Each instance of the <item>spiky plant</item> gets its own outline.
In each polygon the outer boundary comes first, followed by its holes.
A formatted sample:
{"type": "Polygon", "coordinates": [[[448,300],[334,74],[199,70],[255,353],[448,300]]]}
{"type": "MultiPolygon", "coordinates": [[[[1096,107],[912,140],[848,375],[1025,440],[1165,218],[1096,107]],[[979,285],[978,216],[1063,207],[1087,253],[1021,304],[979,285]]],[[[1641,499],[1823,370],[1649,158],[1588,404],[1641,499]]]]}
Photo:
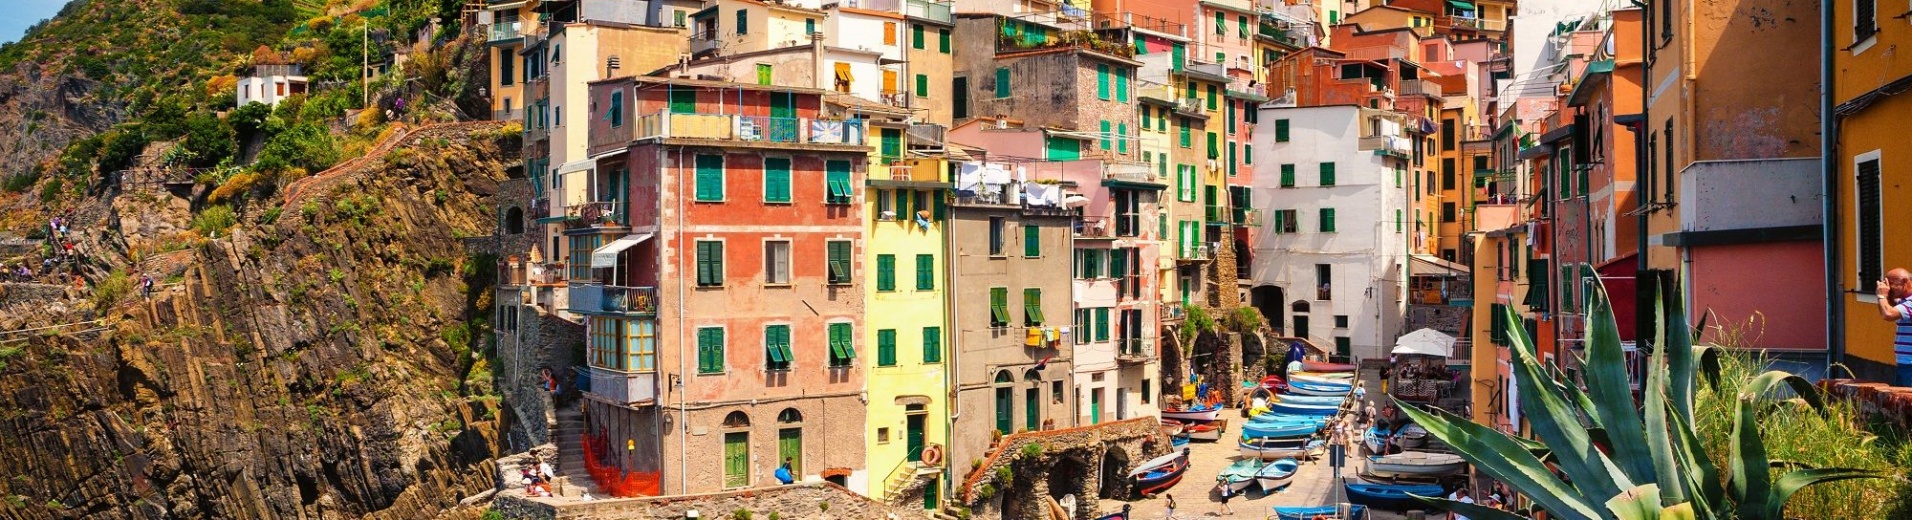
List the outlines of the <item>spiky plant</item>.
{"type": "MultiPolygon", "coordinates": [[[[1724,476],[1700,443],[1691,422],[1698,375],[1704,373],[1717,388],[1718,352],[1709,346],[1695,346],[1679,293],[1656,294],[1655,323],[1675,323],[1655,331],[1641,404],[1632,398],[1624,355],[1610,301],[1592,273],[1583,278],[1589,301],[1583,390],[1537,360],[1532,342],[1521,327],[1511,327],[1508,338],[1521,407],[1533,432],[1548,450],[1539,453],[1526,441],[1437,409],[1424,410],[1402,403],[1398,405],[1406,414],[1482,471],[1532,499],[1549,517],[1567,520],[1637,520],[1642,519],[1781,520],[1786,499],[1804,487],[1837,480],[1884,477],[1881,473],[1860,469],[1816,468],[1769,460],[1758,428],[1761,413],[1783,387],[1815,410],[1824,409],[1819,391],[1803,378],[1778,371],[1760,373],[1743,382],[1735,405],[1730,460],[1724,476]],[[1774,467],[1791,470],[1774,476],[1774,467]],[[1548,466],[1557,467],[1564,480],[1548,466]]],[[[1479,520],[1517,520],[1523,517],[1499,510],[1432,497],[1420,500],[1479,520]]],[[[1509,309],[1502,318],[1517,319],[1509,309]]]]}

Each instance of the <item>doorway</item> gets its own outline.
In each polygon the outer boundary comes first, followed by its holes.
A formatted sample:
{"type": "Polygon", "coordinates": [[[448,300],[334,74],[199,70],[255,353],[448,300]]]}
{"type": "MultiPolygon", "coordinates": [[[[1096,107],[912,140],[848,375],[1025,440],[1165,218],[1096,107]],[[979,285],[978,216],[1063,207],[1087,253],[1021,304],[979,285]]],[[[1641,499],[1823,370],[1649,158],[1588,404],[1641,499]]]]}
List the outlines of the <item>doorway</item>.
{"type": "Polygon", "coordinates": [[[1118,388],[1116,392],[1116,420],[1126,420],[1128,417],[1127,409],[1128,397],[1128,390],[1124,389],[1118,388]]]}
{"type": "Polygon", "coordinates": [[[1004,434],[1013,433],[1011,421],[1012,413],[1012,390],[1009,388],[998,388],[995,390],[996,398],[996,429],[1004,434]]]}
{"type": "Polygon", "coordinates": [[[906,460],[913,461],[921,460],[921,456],[925,445],[926,414],[919,413],[906,415],[906,443],[907,451],[906,460]]]}
{"type": "Polygon", "coordinates": [[[1025,417],[1026,429],[1030,431],[1035,431],[1039,429],[1040,420],[1039,401],[1039,396],[1040,392],[1038,388],[1029,388],[1025,390],[1025,417]]]}
{"type": "Polygon", "coordinates": [[[1309,337],[1309,316],[1297,314],[1293,318],[1293,336],[1305,339],[1309,337]]]}
{"type": "Polygon", "coordinates": [[[724,484],[726,488],[736,488],[748,486],[748,465],[749,453],[747,432],[729,432],[724,434],[724,484]]]}
{"type": "Polygon", "coordinates": [[[1091,424],[1099,424],[1101,417],[1102,402],[1105,388],[1095,388],[1091,390],[1091,402],[1090,406],[1091,424]]]}
{"type": "Polygon", "coordinates": [[[1285,297],[1283,289],[1278,286],[1266,285],[1253,288],[1250,292],[1251,305],[1259,311],[1264,319],[1264,322],[1270,325],[1278,335],[1285,332],[1287,320],[1284,314],[1283,304],[1285,297]]]}

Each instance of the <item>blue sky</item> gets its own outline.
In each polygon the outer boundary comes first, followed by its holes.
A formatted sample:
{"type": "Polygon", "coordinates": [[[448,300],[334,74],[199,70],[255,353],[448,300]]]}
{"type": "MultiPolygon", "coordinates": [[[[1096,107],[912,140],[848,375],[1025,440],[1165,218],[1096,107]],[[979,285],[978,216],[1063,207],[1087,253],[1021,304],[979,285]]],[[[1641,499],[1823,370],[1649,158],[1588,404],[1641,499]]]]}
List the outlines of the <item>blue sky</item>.
{"type": "Polygon", "coordinates": [[[10,0],[5,3],[9,4],[8,14],[0,17],[0,43],[8,43],[18,40],[30,26],[53,16],[66,4],[69,0],[10,0]]]}

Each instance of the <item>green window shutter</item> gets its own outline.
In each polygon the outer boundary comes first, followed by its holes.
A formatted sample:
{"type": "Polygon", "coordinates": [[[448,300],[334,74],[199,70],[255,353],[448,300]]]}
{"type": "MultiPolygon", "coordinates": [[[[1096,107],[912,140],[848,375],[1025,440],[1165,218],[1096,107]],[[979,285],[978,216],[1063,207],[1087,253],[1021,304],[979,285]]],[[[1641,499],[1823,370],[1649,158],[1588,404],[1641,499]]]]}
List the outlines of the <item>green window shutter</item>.
{"type": "Polygon", "coordinates": [[[1404,217],[1403,210],[1396,209],[1395,214],[1396,212],[1395,225],[1396,233],[1400,233],[1403,232],[1403,225],[1404,217]]]}
{"type": "Polygon", "coordinates": [[[1040,228],[1035,225],[1024,225],[1024,253],[1026,258],[1036,258],[1041,256],[1040,233],[1040,228]]]}
{"type": "Polygon", "coordinates": [[[1335,208],[1322,208],[1319,210],[1320,228],[1320,232],[1335,232],[1335,208]]]}
{"type": "Polygon", "coordinates": [[[1172,47],[1171,66],[1172,70],[1177,72],[1182,71],[1185,65],[1185,59],[1186,47],[1184,43],[1180,42],[1175,42],[1172,47]]]}
{"type": "Polygon", "coordinates": [[[901,157],[901,151],[903,135],[901,129],[884,128],[880,130],[881,150],[881,154],[883,158],[893,160],[901,157]]]}
{"type": "Polygon", "coordinates": [[[1275,142],[1286,142],[1290,140],[1290,123],[1288,119],[1277,119],[1275,122],[1275,142]]]}
{"type": "Polygon", "coordinates": [[[850,171],[851,165],[850,161],[832,160],[826,162],[826,177],[828,192],[825,203],[838,204],[846,204],[850,202],[852,194],[852,186],[850,180],[850,171]]]}
{"type": "Polygon", "coordinates": [[[696,97],[697,92],[694,90],[672,90],[670,93],[670,113],[691,114],[696,113],[696,97]]]}
{"type": "Polygon", "coordinates": [[[940,327],[924,327],[922,332],[923,358],[923,363],[940,363],[942,358],[941,353],[941,336],[940,327]]]}
{"type": "Polygon", "coordinates": [[[1077,309],[1074,314],[1074,321],[1071,331],[1077,345],[1084,345],[1088,343],[1091,338],[1089,331],[1090,312],[1089,309],[1077,309]]]}
{"type": "Polygon", "coordinates": [[[699,328],[699,373],[706,374],[722,373],[725,369],[724,347],[724,329],[713,327],[699,328]]]}
{"type": "Polygon", "coordinates": [[[851,270],[850,251],[850,243],[846,241],[832,241],[827,243],[827,250],[828,284],[841,284],[848,283],[851,270]]]}
{"type": "Polygon", "coordinates": [[[1095,322],[1095,341],[1100,342],[1108,341],[1110,337],[1110,308],[1094,308],[1095,322]]]}
{"type": "Polygon", "coordinates": [[[1125,278],[1129,275],[1127,261],[1129,256],[1128,249],[1113,249],[1110,258],[1110,276],[1118,279],[1125,278]]]}
{"type": "Polygon", "coordinates": [[[702,286],[721,286],[724,278],[723,263],[723,242],[715,241],[697,241],[696,246],[697,285],[702,286]]]}
{"type": "Polygon", "coordinates": [[[1218,110],[1218,87],[1215,85],[1206,85],[1206,106],[1207,110],[1212,111],[1218,110]]]}
{"type": "Polygon", "coordinates": [[[921,50],[925,49],[926,44],[925,39],[925,28],[920,24],[912,24],[912,45],[914,49],[921,50]]]}
{"type": "Polygon", "coordinates": [[[756,68],[757,76],[758,85],[771,85],[773,80],[773,67],[769,64],[757,64],[756,68]]]}
{"type": "Polygon", "coordinates": [[[1334,186],[1336,182],[1335,177],[1335,163],[1331,162],[1325,162],[1319,164],[1320,172],[1320,186],[1334,186]]]}
{"type": "Polygon", "coordinates": [[[996,98],[1000,99],[1010,97],[1011,93],[1010,78],[1010,72],[1008,68],[1004,67],[1000,67],[996,69],[995,77],[996,83],[996,98]]]}
{"type": "Polygon", "coordinates": [[[916,92],[916,97],[929,97],[929,79],[927,75],[923,74],[919,74],[915,76],[916,92]]]}
{"type": "Polygon", "coordinates": [[[1002,287],[996,287],[990,289],[990,304],[991,320],[992,326],[1005,326],[1009,321],[1009,316],[1007,312],[1007,289],[1002,287]]]}
{"type": "Polygon", "coordinates": [[[1242,146],[1242,163],[1246,165],[1253,165],[1253,152],[1252,143],[1249,143],[1242,146]]]}
{"type": "Polygon", "coordinates": [[[1099,127],[1100,132],[1099,139],[1099,145],[1100,149],[1105,150],[1111,148],[1111,140],[1109,136],[1111,129],[1111,123],[1107,120],[1099,120],[1099,127]]]}
{"type": "Polygon", "coordinates": [[[877,255],[877,291],[895,291],[895,256],[890,254],[877,255]]]}
{"type": "Polygon", "coordinates": [[[934,290],[934,256],[930,254],[918,254],[916,257],[916,290],[934,290]]]}
{"type": "Polygon", "coordinates": [[[1226,130],[1228,134],[1233,134],[1237,133],[1236,120],[1237,103],[1231,100],[1226,103],[1226,130]]]}
{"type": "Polygon", "coordinates": [[[877,338],[877,366],[893,366],[897,364],[896,357],[896,331],[893,329],[883,329],[878,331],[877,338]]]}
{"type": "Polygon", "coordinates": [[[1293,187],[1296,185],[1295,172],[1295,165],[1291,164],[1282,164],[1280,167],[1280,186],[1286,188],[1293,187]]]}
{"type": "Polygon", "coordinates": [[[951,36],[950,29],[938,29],[939,43],[938,48],[940,53],[947,54],[951,52],[951,36]]]}
{"type": "Polygon", "coordinates": [[[764,159],[764,196],[766,202],[791,203],[791,159],[771,157],[764,159]]]}
{"type": "Polygon", "coordinates": [[[766,370],[787,370],[794,359],[789,349],[789,325],[772,325],[766,327],[764,339],[766,358],[766,370]]]}
{"type": "Polygon", "coordinates": [[[1118,71],[1115,77],[1116,85],[1116,93],[1117,101],[1124,102],[1129,102],[1129,71],[1128,70],[1118,71]]]}
{"type": "Polygon", "coordinates": [[[1192,146],[1192,131],[1186,119],[1178,120],[1179,126],[1179,145],[1183,148],[1188,148],[1192,146]]]}
{"type": "Polygon", "coordinates": [[[1152,115],[1153,111],[1152,106],[1144,105],[1140,107],[1141,121],[1141,128],[1145,129],[1145,130],[1151,127],[1152,115]]]}
{"type": "Polygon", "coordinates": [[[1227,154],[1226,158],[1227,166],[1227,174],[1230,176],[1237,176],[1237,147],[1236,143],[1231,142],[1227,144],[1227,154]]]}
{"type": "Polygon", "coordinates": [[[1285,220],[1285,211],[1278,211],[1280,210],[1274,212],[1273,216],[1274,218],[1273,224],[1275,233],[1283,233],[1285,228],[1284,226],[1285,220]]]}
{"type": "MultiPolygon", "coordinates": [[[[805,19],[805,35],[816,33],[816,19],[805,19]]],[[[678,26],[681,27],[683,26],[681,18],[680,18],[678,26]]],[[[679,10],[679,16],[682,17],[682,12],[679,10]]]]}
{"type": "Polygon", "coordinates": [[[711,202],[724,200],[724,155],[697,155],[695,160],[696,170],[696,187],[695,200],[711,202]]]}
{"type": "Polygon", "coordinates": [[[932,192],[933,208],[933,218],[937,221],[944,221],[947,217],[947,205],[946,194],[941,190],[936,190],[932,192]]]}
{"type": "Polygon", "coordinates": [[[736,11],[736,34],[742,35],[744,34],[748,34],[748,11],[744,9],[740,9],[736,11]]]}
{"type": "Polygon", "coordinates": [[[1118,139],[1116,143],[1118,153],[1124,154],[1128,153],[1127,127],[1125,122],[1118,124],[1116,136],[1117,135],[1118,139]]]}
{"type": "Polygon", "coordinates": [[[1110,71],[1107,64],[1097,64],[1097,97],[1101,100],[1110,100],[1111,83],[1109,76],[1110,71]]]}
{"type": "Polygon", "coordinates": [[[1038,326],[1043,324],[1044,318],[1041,307],[1041,289],[1037,288],[1026,288],[1024,292],[1023,299],[1025,310],[1025,325],[1032,326],[1038,326]]]}
{"type": "Polygon", "coordinates": [[[1220,149],[1218,137],[1215,132],[1206,132],[1207,154],[1207,158],[1213,160],[1220,159],[1220,149]]]}
{"type": "Polygon", "coordinates": [[[1238,29],[1238,36],[1243,39],[1247,39],[1249,37],[1248,20],[1246,15],[1237,15],[1238,29]]]}
{"type": "Polygon", "coordinates": [[[1226,34],[1226,15],[1219,12],[1213,13],[1213,18],[1215,22],[1215,34],[1220,35],[1226,34]]]}

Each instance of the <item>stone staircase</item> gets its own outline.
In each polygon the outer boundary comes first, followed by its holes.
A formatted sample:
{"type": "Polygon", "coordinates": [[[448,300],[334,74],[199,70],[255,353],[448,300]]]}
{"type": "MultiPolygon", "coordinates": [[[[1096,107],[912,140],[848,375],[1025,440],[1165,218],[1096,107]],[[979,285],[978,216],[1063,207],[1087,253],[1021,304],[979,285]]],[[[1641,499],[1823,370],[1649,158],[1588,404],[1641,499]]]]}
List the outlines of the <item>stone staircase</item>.
{"type": "Polygon", "coordinates": [[[919,462],[912,461],[904,463],[895,473],[887,478],[884,484],[884,501],[891,505],[899,505],[905,500],[915,498],[920,500],[922,488],[931,480],[926,478],[940,473],[943,468],[923,464],[919,462]]]}
{"type": "Polygon", "coordinates": [[[587,430],[579,403],[558,407],[555,412],[556,424],[550,429],[550,441],[558,447],[558,458],[555,470],[558,474],[553,492],[566,497],[578,497],[586,493],[601,497],[596,488],[594,479],[590,475],[585,464],[583,437],[587,430]]]}

